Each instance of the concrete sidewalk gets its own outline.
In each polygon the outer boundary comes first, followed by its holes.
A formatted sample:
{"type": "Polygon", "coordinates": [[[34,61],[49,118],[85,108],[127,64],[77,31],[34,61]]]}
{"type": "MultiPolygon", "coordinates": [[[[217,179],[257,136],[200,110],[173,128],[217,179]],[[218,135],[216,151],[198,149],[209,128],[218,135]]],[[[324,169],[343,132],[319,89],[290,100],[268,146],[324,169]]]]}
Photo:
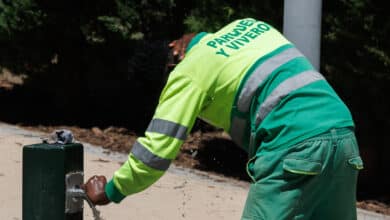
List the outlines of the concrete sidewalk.
{"type": "MultiPolygon", "coordinates": [[[[210,219],[217,219],[236,220],[240,218],[249,186],[248,183],[218,176],[203,172],[171,166],[168,172],[155,184],[147,190],[127,198],[120,204],[112,204],[98,208],[101,212],[102,217],[106,220],[129,220],[136,219],[149,220],[210,219]]],[[[37,132],[26,131],[11,125],[0,123],[0,188],[1,192],[0,203],[0,220],[22,220],[22,152],[23,146],[41,142],[40,138],[44,135],[37,132]]],[[[84,144],[85,153],[84,157],[85,179],[95,174],[100,174],[110,178],[114,171],[120,167],[120,162],[127,160],[127,155],[115,153],[108,155],[104,153],[104,149],[84,144]]],[[[359,220],[390,220],[390,217],[358,209],[359,220]]],[[[85,220],[93,219],[91,210],[85,202],[84,215],[85,220]]]]}

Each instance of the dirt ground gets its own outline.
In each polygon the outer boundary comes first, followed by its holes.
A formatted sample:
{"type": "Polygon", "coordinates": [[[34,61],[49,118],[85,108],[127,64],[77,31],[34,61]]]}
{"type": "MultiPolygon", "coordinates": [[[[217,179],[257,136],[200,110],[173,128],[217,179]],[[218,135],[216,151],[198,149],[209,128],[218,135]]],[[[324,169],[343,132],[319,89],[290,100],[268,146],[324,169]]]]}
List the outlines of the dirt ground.
{"type": "MultiPolygon", "coordinates": [[[[179,154],[174,162],[177,165],[183,167],[197,169],[213,173],[213,174],[232,177],[237,179],[249,181],[244,171],[246,159],[245,153],[233,145],[234,144],[226,133],[219,131],[209,131],[203,132],[200,130],[194,132],[190,135],[182,146],[179,154]],[[239,160],[237,158],[243,158],[239,160]],[[243,161],[238,163],[237,161],[243,161]]],[[[124,128],[116,127],[110,127],[102,129],[97,127],[90,128],[82,128],[74,126],[20,126],[26,129],[44,132],[49,134],[57,129],[67,129],[72,131],[76,140],[89,143],[94,145],[101,146],[107,149],[107,153],[114,151],[128,153],[137,137],[135,133],[124,128]]],[[[390,215],[390,204],[388,204],[374,200],[357,201],[357,207],[367,210],[383,214],[390,215]]]]}

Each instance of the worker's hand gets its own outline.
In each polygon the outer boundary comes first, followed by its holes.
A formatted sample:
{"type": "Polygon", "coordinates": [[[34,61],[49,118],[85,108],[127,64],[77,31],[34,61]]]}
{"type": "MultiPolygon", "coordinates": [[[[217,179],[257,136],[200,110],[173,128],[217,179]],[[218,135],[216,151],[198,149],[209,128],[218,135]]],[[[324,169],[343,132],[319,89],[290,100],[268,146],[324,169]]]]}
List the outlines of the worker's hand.
{"type": "Polygon", "coordinates": [[[179,62],[184,59],[185,55],[185,52],[188,45],[192,39],[196,34],[197,33],[188,33],[190,34],[185,34],[179,39],[172,41],[169,45],[173,58],[168,65],[169,67],[173,67],[174,66],[179,62]]]}
{"type": "Polygon", "coordinates": [[[96,176],[93,176],[84,184],[81,187],[86,193],[89,198],[92,202],[93,204],[98,205],[105,205],[109,203],[110,203],[110,201],[107,197],[105,191],[105,186],[107,183],[105,176],[100,176],[94,175],[96,176]]]}

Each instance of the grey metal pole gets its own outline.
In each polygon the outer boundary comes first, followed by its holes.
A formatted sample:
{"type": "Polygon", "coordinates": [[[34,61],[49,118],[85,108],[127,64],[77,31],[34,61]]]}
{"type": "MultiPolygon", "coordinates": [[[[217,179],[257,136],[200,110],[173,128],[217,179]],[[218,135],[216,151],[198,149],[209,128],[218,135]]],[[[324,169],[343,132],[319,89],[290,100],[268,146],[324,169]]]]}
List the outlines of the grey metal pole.
{"type": "Polygon", "coordinates": [[[320,60],[321,28],[322,6],[322,0],[284,0],[284,10],[283,33],[291,42],[295,44],[300,51],[310,60],[315,68],[319,71],[320,64],[320,60]]]}

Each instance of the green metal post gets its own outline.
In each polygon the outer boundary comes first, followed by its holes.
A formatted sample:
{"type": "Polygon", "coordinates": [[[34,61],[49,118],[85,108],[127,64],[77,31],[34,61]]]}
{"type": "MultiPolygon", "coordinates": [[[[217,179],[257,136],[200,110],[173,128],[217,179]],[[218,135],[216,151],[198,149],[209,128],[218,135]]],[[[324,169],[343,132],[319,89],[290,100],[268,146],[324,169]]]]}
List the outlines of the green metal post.
{"type": "Polygon", "coordinates": [[[80,206],[70,211],[66,209],[66,186],[67,188],[66,178],[69,174],[76,173],[80,174],[78,180],[82,182],[83,166],[83,146],[78,143],[74,143],[65,145],[41,143],[32,145],[24,146],[23,151],[23,210],[23,220],[83,220],[83,213],[82,200],[80,206]]]}

